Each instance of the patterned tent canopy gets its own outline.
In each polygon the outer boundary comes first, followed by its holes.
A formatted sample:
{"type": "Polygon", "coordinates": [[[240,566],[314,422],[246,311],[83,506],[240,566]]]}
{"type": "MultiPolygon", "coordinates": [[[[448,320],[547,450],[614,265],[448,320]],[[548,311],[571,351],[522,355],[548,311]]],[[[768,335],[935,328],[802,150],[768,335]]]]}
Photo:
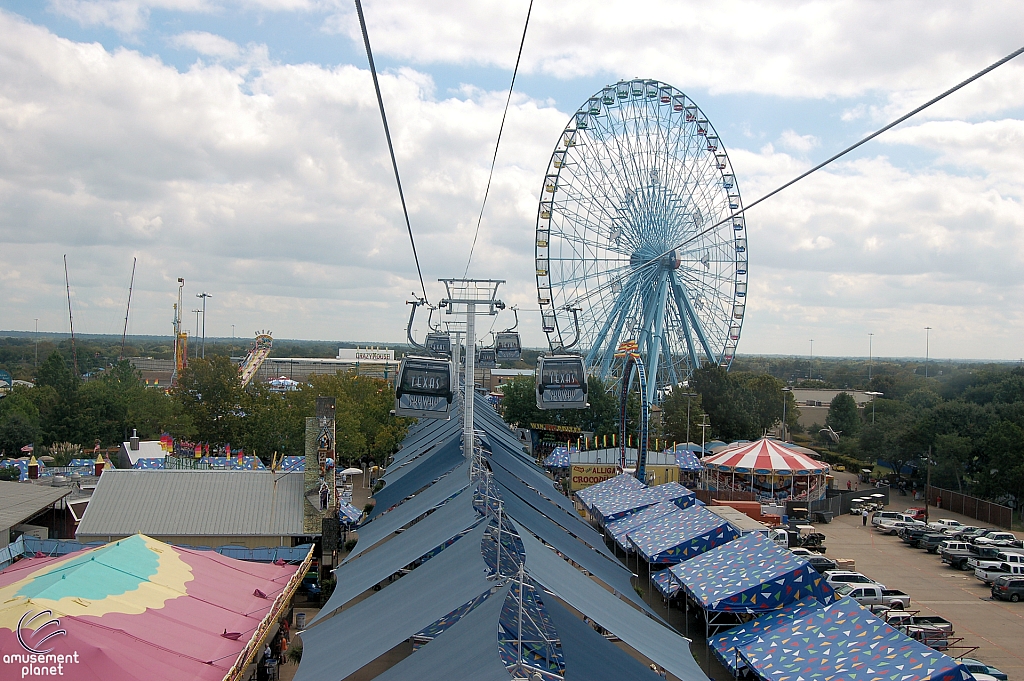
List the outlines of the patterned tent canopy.
{"type": "Polygon", "coordinates": [[[824,607],[814,598],[805,598],[777,611],[763,615],[741,625],[732,628],[721,634],[709,638],[708,643],[721,662],[735,675],[747,665],[737,654],[736,648],[757,640],[759,636],[776,627],[807,615],[820,610],[824,607]]]}
{"type": "Polygon", "coordinates": [[[620,488],[631,489],[640,489],[646,486],[632,475],[623,473],[597,484],[576,492],[576,497],[588,508],[592,507],[595,502],[609,495],[617,494],[620,488]]]}
{"type": "Polygon", "coordinates": [[[665,569],[652,574],[651,579],[655,587],[661,593],[667,598],[673,598],[683,586],[669,569],[665,569]]]}
{"type": "Polygon", "coordinates": [[[704,464],[707,468],[742,473],[800,475],[810,475],[823,473],[829,469],[828,464],[816,460],[777,441],[765,438],[753,442],[720,449],[704,459],[704,464]]]}
{"type": "Polygon", "coordinates": [[[627,540],[627,533],[663,516],[682,513],[681,509],[673,503],[668,501],[658,503],[632,514],[606,524],[605,531],[611,535],[616,544],[626,552],[634,551],[632,544],[627,540]]]}
{"type": "Polygon", "coordinates": [[[740,533],[724,519],[701,506],[692,506],[676,514],[662,516],[628,532],[627,537],[639,555],[650,564],[673,564],[683,562],[739,537],[740,533]]]}
{"type": "Polygon", "coordinates": [[[134,469],[161,470],[165,468],[165,458],[141,458],[136,460],[132,467],[134,469]]]}
{"type": "MultiPolygon", "coordinates": [[[[30,660],[34,653],[45,652],[61,660],[44,664],[49,674],[77,679],[170,681],[184,678],[211,681],[241,678],[243,668],[256,657],[262,642],[306,572],[310,555],[301,566],[253,563],[228,558],[216,552],[173,547],[140,534],[119,541],[54,558],[25,559],[0,572],[0,649],[25,659],[15,664],[44,669],[30,660]],[[63,664],[63,674],[49,671],[50,664],[63,664]]],[[[28,671],[33,678],[47,672],[28,671]]]]}
{"type": "Polygon", "coordinates": [[[705,470],[703,465],[695,452],[699,452],[700,448],[692,444],[693,449],[687,448],[684,444],[676,447],[674,451],[677,464],[681,470],[695,472],[705,470]]]}
{"type": "Polygon", "coordinates": [[[687,508],[695,504],[696,498],[692,491],[675,482],[637,489],[619,489],[614,493],[603,497],[592,504],[589,510],[604,524],[626,516],[638,510],[651,506],[662,501],[671,501],[681,508],[687,508]]]}
{"type": "Polygon", "coordinates": [[[570,464],[571,453],[578,451],[574,448],[571,450],[565,447],[555,447],[549,455],[544,460],[542,465],[546,468],[568,468],[570,464]]]}
{"type": "Polygon", "coordinates": [[[357,524],[363,514],[358,509],[347,503],[341,503],[339,506],[339,516],[342,523],[357,524]]]}
{"type": "Polygon", "coordinates": [[[738,653],[757,676],[765,680],[831,678],[849,681],[963,681],[973,678],[964,665],[942,653],[932,649],[894,629],[850,598],[841,598],[832,605],[794,620],[779,623],[759,635],[751,642],[737,646],[738,653]]]}
{"type": "Polygon", "coordinates": [[[824,579],[811,565],[788,550],[776,544],[760,533],[751,533],[707,552],[697,557],[670,568],[690,596],[708,612],[759,613],[778,609],[803,598],[812,597],[826,604],[830,603],[836,598],[834,592],[824,579]]]}

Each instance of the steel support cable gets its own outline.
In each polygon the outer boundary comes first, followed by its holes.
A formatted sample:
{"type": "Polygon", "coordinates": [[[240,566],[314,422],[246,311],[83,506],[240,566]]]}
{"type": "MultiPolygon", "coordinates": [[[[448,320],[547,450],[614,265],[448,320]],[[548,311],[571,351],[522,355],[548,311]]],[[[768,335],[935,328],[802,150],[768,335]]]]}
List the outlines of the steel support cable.
{"type": "Polygon", "coordinates": [[[513,73],[511,83],[498,134],[485,191],[478,219],[470,252],[463,277],[468,277],[468,272],[476,246],[483,216],[493,177],[496,160],[509,107],[526,38],[530,18],[532,11],[533,0],[529,4],[518,54],[513,73]]]}
{"type": "Polygon", "coordinates": [[[363,38],[381,116],[399,193],[418,275],[424,300],[428,300],[416,246],[402,186],[391,136],[386,117],[384,105],[370,45],[368,34],[360,0],[355,0],[355,4],[363,38]]]}
{"type": "MultiPolygon", "coordinates": [[[[736,212],[693,235],[672,248],[664,251],[631,271],[638,271],[655,265],[664,257],[679,249],[688,245],[764,201],[779,193],[824,167],[928,108],[999,67],[1024,53],[1024,46],[978,72],[923,104],[865,137],[798,176],[759,198],[736,212]]],[[[596,289],[572,301],[577,303],[590,297],[624,276],[624,274],[618,276],[596,289]]]]}

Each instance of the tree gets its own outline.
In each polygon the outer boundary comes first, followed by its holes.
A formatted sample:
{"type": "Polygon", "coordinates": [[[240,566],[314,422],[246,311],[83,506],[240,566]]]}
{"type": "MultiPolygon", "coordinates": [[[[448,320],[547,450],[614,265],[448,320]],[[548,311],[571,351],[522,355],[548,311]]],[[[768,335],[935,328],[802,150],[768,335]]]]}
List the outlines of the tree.
{"type": "Polygon", "coordinates": [[[941,434],[936,436],[934,445],[935,451],[936,468],[932,475],[940,485],[947,479],[951,478],[955,483],[959,492],[963,492],[964,477],[973,456],[973,443],[969,438],[950,434],[941,434]]]}
{"type": "Polygon", "coordinates": [[[22,412],[15,410],[5,416],[0,422],[0,455],[11,457],[21,456],[20,447],[34,443],[38,435],[38,427],[22,412]]]}
{"type": "Polygon", "coordinates": [[[190,417],[198,440],[218,444],[240,443],[240,431],[242,389],[237,369],[228,357],[214,357],[207,360],[193,359],[179,377],[179,382],[173,393],[173,397],[182,411],[190,417]]]}
{"type": "Polygon", "coordinates": [[[854,398],[848,393],[842,392],[835,396],[831,402],[826,420],[826,425],[836,431],[848,437],[855,436],[859,431],[861,423],[861,417],[854,398]]]}
{"type": "Polygon", "coordinates": [[[1001,421],[990,428],[983,441],[983,447],[988,455],[987,470],[980,471],[979,480],[979,492],[993,498],[1011,496],[1019,503],[1024,497],[1024,429],[1009,421],[1001,421]]]}
{"type": "Polygon", "coordinates": [[[762,437],[771,429],[782,420],[784,408],[785,394],[783,390],[783,384],[780,380],[765,374],[754,375],[749,374],[739,376],[742,387],[749,395],[749,402],[751,406],[751,425],[755,437],[762,437]]]}
{"type": "Polygon", "coordinates": [[[701,395],[702,405],[710,418],[712,436],[727,440],[756,438],[754,422],[752,418],[753,406],[753,396],[739,385],[739,381],[733,377],[722,367],[715,365],[708,365],[693,372],[690,383],[691,387],[701,395]]]}
{"type": "Polygon", "coordinates": [[[685,389],[680,388],[669,393],[662,405],[663,411],[664,433],[666,440],[681,443],[687,442],[687,436],[692,440],[700,441],[701,430],[700,425],[704,417],[704,411],[701,405],[701,397],[698,393],[691,397],[687,397],[685,389]],[[689,410],[689,422],[687,422],[687,414],[689,410]]]}

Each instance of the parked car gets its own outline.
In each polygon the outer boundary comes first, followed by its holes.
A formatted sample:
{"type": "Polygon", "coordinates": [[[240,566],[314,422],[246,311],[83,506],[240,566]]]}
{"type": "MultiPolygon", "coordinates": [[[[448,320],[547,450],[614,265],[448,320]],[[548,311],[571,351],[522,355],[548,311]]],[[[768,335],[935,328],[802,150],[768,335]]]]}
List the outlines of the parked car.
{"type": "Polygon", "coordinates": [[[888,589],[876,584],[860,584],[846,583],[835,586],[835,592],[843,596],[848,596],[864,606],[882,605],[895,610],[903,610],[909,607],[911,600],[909,595],[901,591],[888,589]]]}
{"type": "Polygon", "coordinates": [[[1001,600],[1007,600],[1014,603],[1019,602],[1024,595],[1024,577],[1005,575],[997,578],[993,583],[991,587],[991,594],[993,598],[1001,600]]]}
{"type": "Polygon", "coordinates": [[[905,510],[904,512],[906,515],[910,515],[914,519],[923,521],[926,516],[926,509],[918,507],[913,507],[905,510]]]}
{"type": "Polygon", "coordinates": [[[919,526],[906,526],[901,528],[897,533],[900,537],[902,541],[912,547],[916,547],[918,541],[922,536],[930,530],[923,524],[919,526]]]}
{"type": "Polygon", "coordinates": [[[994,546],[973,546],[974,556],[968,560],[967,565],[969,569],[989,569],[997,567],[1004,562],[1011,563],[1024,563],[1024,556],[1006,551],[994,546]]]}
{"type": "Polygon", "coordinates": [[[306,574],[298,588],[298,591],[305,594],[310,598],[319,598],[322,592],[317,574],[314,572],[310,572],[306,574]]]}
{"type": "Polygon", "coordinates": [[[917,547],[925,550],[929,553],[937,553],[940,546],[948,539],[945,534],[936,532],[928,532],[919,538],[917,542],[917,547]]]}
{"type": "Polygon", "coordinates": [[[979,534],[990,531],[990,528],[986,528],[973,526],[967,526],[961,529],[952,531],[952,536],[959,540],[970,542],[973,537],[979,534]]]}
{"type": "Polygon", "coordinates": [[[975,543],[981,545],[991,545],[1005,547],[1012,547],[1019,548],[1024,547],[1024,542],[1018,539],[1013,533],[1007,532],[991,532],[975,539],[975,543]]]}
{"type": "Polygon", "coordinates": [[[871,584],[884,587],[884,586],[864,575],[858,572],[839,570],[831,570],[824,573],[826,580],[829,585],[834,587],[840,584],[871,584]]]}
{"type": "Polygon", "coordinates": [[[987,584],[991,584],[997,579],[1002,576],[1020,576],[1024,577],[1024,565],[1017,564],[1001,563],[997,567],[989,568],[977,568],[975,571],[975,577],[987,584]]]}
{"type": "Polygon", "coordinates": [[[835,561],[819,554],[813,554],[809,556],[804,557],[818,573],[823,574],[828,571],[837,570],[838,565],[835,561]]]}
{"type": "Polygon", "coordinates": [[[969,560],[977,555],[975,551],[971,550],[973,547],[963,542],[955,542],[951,548],[947,548],[940,550],[941,559],[943,563],[947,564],[956,569],[961,570],[966,570],[970,569],[968,564],[969,560]]]}
{"type": "Polygon", "coordinates": [[[876,526],[882,524],[882,522],[887,520],[894,521],[902,519],[905,514],[894,511],[876,511],[871,516],[871,525],[876,526]]]}
{"type": "Polygon", "coordinates": [[[875,526],[876,531],[893,536],[897,535],[902,528],[909,527],[926,527],[923,522],[911,519],[909,516],[904,516],[904,519],[898,520],[884,520],[882,523],[875,526]]]}
{"type": "Polygon", "coordinates": [[[919,614],[908,612],[903,612],[898,609],[894,609],[882,614],[882,618],[889,624],[894,627],[915,627],[936,629],[940,630],[949,635],[954,633],[953,623],[939,616],[923,616],[919,614]]]}
{"type": "Polygon", "coordinates": [[[935,531],[944,531],[955,528],[958,529],[965,527],[963,524],[956,520],[950,519],[938,519],[928,523],[929,528],[935,531]]]}
{"type": "Polygon", "coordinates": [[[966,666],[968,670],[974,675],[977,680],[977,674],[986,674],[1000,681],[1007,681],[1008,677],[1006,673],[1002,672],[996,668],[987,665],[977,660],[970,658],[961,658],[960,662],[966,666]]]}

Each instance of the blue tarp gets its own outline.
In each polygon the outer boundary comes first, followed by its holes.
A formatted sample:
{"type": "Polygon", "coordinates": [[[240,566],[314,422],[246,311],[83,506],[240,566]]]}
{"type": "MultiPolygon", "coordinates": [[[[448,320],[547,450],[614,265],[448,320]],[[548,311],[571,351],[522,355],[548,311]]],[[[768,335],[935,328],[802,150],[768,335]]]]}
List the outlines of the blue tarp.
{"type": "Polygon", "coordinates": [[[781,623],[763,632],[753,641],[737,647],[739,654],[755,675],[764,680],[795,679],[842,679],[846,681],[966,681],[974,678],[963,664],[897,631],[850,598],[842,598],[833,604],[800,618],[781,623]]]}
{"type": "Polygon", "coordinates": [[[805,598],[779,610],[759,616],[755,619],[730,629],[724,633],[709,638],[708,643],[721,662],[735,675],[747,665],[736,653],[736,647],[748,644],[772,629],[790,621],[803,617],[813,612],[821,610],[823,606],[814,598],[805,598]]]}
{"type": "Polygon", "coordinates": [[[819,573],[808,563],[785,548],[779,546],[760,533],[751,533],[670,568],[690,596],[704,609],[711,612],[757,613],[771,611],[788,605],[802,598],[813,597],[825,604],[831,603],[835,598],[835,594],[819,573]]]}
{"type": "Polygon", "coordinates": [[[643,559],[652,564],[674,564],[688,560],[739,537],[740,533],[724,519],[701,506],[693,506],[675,514],[662,516],[628,532],[627,539],[643,559]]]}

